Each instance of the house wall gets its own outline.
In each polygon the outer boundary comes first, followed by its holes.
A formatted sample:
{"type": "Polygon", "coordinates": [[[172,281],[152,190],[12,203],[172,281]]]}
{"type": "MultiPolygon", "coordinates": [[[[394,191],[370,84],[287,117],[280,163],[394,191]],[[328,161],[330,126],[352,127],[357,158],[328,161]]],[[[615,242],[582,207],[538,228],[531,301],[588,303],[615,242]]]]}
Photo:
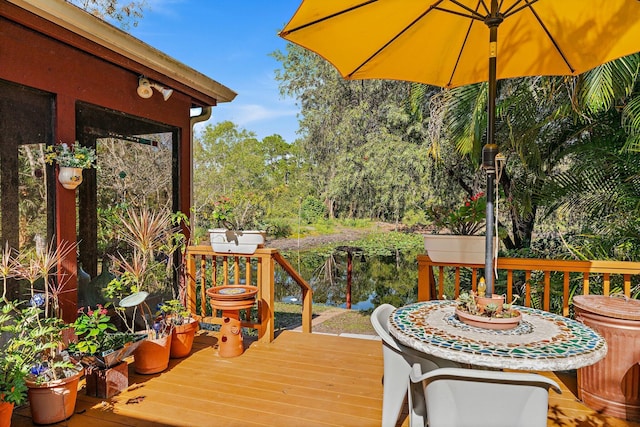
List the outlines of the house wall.
{"type": "MultiPolygon", "coordinates": [[[[73,142],[76,138],[76,102],[82,101],[173,126],[179,128],[179,175],[178,179],[179,209],[183,212],[190,212],[190,130],[189,116],[192,98],[176,89],[170,99],[165,102],[158,92],[148,99],[141,99],[136,92],[139,74],[144,74],[152,78],[157,74],[152,70],[146,69],[133,61],[124,59],[89,41],[79,40],[79,36],[5,2],[0,2],[0,79],[39,89],[54,94],[54,141],[73,142]]],[[[55,202],[56,236],[59,243],[63,241],[76,242],[76,191],[65,189],[57,182],[55,202]]],[[[62,262],[60,272],[70,277],[62,303],[65,320],[73,321],[77,308],[77,261],[74,253],[62,262]]]]}

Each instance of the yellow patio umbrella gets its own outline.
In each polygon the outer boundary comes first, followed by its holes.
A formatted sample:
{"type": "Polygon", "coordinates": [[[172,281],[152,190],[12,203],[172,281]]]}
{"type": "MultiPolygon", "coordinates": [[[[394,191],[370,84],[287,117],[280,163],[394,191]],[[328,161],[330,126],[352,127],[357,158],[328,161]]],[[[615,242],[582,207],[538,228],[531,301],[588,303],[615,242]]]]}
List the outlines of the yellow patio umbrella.
{"type": "Polygon", "coordinates": [[[640,51],[640,0],[303,0],[295,14],[280,33],[281,37],[317,53],[333,64],[345,79],[391,79],[417,82],[449,88],[487,81],[489,89],[487,143],[483,150],[483,165],[487,172],[487,212],[485,274],[488,294],[493,291],[493,200],[495,176],[495,158],[498,148],[495,142],[495,104],[497,79],[539,75],[577,75],[609,61],[640,51]]]}

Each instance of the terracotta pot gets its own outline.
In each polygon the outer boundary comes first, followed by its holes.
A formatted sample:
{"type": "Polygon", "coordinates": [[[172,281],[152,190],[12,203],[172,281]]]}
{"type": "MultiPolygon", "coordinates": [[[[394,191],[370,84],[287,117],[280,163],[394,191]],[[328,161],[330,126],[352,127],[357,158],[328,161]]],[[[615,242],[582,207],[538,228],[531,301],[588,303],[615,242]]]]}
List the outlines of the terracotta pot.
{"type": "Polygon", "coordinates": [[[67,189],[73,190],[82,183],[83,179],[82,172],[82,168],[64,167],[59,168],[58,180],[66,190],[67,189]]]}
{"type": "Polygon", "coordinates": [[[484,313],[486,305],[494,304],[498,306],[496,312],[498,313],[502,312],[503,308],[504,300],[504,295],[493,294],[491,298],[487,297],[477,297],[476,303],[480,311],[484,313]]]}
{"type": "Polygon", "coordinates": [[[219,346],[218,353],[220,357],[233,357],[241,355],[244,351],[243,342],[241,323],[237,318],[231,317],[224,317],[220,330],[219,346]]]}
{"type": "Polygon", "coordinates": [[[171,338],[170,357],[173,358],[183,358],[190,354],[194,340],[195,334],[199,328],[199,317],[194,317],[190,323],[185,324],[174,327],[171,338]]]}
{"type": "Polygon", "coordinates": [[[0,426],[11,426],[11,420],[14,407],[14,403],[0,401],[0,426]]]}
{"type": "Polygon", "coordinates": [[[164,336],[166,337],[155,339],[144,339],[134,352],[135,363],[134,361],[135,372],[141,374],[155,374],[163,371],[168,367],[171,347],[171,335],[164,336]]]}
{"type": "Polygon", "coordinates": [[[76,402],[79,380],[83,373],[82,369],[74,376],[58,380],[40,384],[27,380],[28,396],[32,419],[35,424],[50,424],[62,421],[72,416],[74,412],[76,402]]]}

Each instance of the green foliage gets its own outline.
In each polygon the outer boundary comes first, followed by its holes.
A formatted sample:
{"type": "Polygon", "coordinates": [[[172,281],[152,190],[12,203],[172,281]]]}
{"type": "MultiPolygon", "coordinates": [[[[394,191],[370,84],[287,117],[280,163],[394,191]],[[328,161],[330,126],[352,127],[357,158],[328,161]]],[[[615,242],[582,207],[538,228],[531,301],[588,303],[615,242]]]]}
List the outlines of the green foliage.
{"type": "Polygon", "coordinates": [[[147,4],[147,0],[67,0],[67,1],[80,7],[98,18],[117,24],[124,30],[128,29],[130,25],[137,26],[139,21],[143,16],[143,12],[147,4]]]}
{"type": "MultiPolygon", "coordinates": [[[[118,300],[137,292],[159,295],[163,297],[174,296],[178,291],[173,279],[181,274],[181,264],[175,264],[176,254],[181,253],[186,243],[186,236],[182,233],[181,226],[187,227],[186,216],[180,212],[172,214],[167,210],[155,211],[146,208],[138,209],[129,208],[120,219],[120,239],[127,245],[128,250],[111,258],[114,264],[114,273],[118,276],[108,284],[105,290],[105,295],[111,299],[118,300]]],[[[133,333],[135,328],[135,317],[129,322],[123,307],[117,306],[116,313],[121,317],[129,332],[133,333]]],[[[148,322],[154,321],[141,312],[147,331],[149,328],[148,322]]],[[[150,314],[151,310],[147,307],[146,313],[150,314]]]]}
{"type": "Polygon", "coordinates": [[[279,218],[268,218],[261,224],[260,229],[265,230],[267,234],[275,238],[285,238],[290,236],[293,232],[293,228],[291,224],[293,221],[293,219],[279,218]]]}
{"type": "Polygon", "coordinates": [[[326,218],[327,215],[326,208],[322,202],[316,198],[312,196],[307,196],[302,203],[300,210],[300,216],[302,220],[308,224],[314,223],[322,219],[326,218]]]}
{"type": "Polygon", "coordinates": [[[61,167],[67,167],[87,169],[95,166],[97,158],[95,150],[91,147],[82,146],[77,140],[75,143],[70,146],[65,143],[63,143],[53,146],[47,146],[46,149],[45,162],[50,165],[55,162],[61,167]]]}
{"type": "Polygon", "coordinates": [[[477,233],[485,227],[486,203],[486,198],[483,193],[479,193],[466,199],[462,205],[456,207],[444,206],[430,206],[427,211],[427,215],[440,230],[445,230],[457,235],[473,235],[477,233]]]}
{"type": "Polygon", "coordinates": [[[174,326],[182,325],[188,322],[191,317],[191,314],[178,299],[164,301],[159,308],[162,313],[167,317],[167,321],[171,322],[174,326]]]}
{"type": "Polygon", "coordinates": [[[73,325],[75,332],[78,337],[78,341],[73,346],[74,350],[82,353],[93,354],[101,352],[110,349],[106,347],[108,336],[108,331],[117,331],[116,327],[110,321],[110,316],[107,315],[108,311],[102,305],[98,305],[94,310],[87,307],[87,312],[82,307],[79,311],[79,315],[73,325]]]}
{"type": "Polygon", "coordinates": [[[421,227],[426,225],[431,222],[427,217],[426,213],[421,210],[408,209],[405,213],[402,219],[403,224],[410,228],[417,227],[421,227]]]}

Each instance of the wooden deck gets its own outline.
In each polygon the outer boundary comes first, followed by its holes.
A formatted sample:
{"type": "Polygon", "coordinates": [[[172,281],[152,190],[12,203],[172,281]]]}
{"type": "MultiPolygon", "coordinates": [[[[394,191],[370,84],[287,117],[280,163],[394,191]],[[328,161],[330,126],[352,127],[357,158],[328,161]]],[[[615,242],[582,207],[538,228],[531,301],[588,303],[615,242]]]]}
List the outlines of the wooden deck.
{"type": "MultiPolygon", "coordinates": [[[[129,389],[107,401],[88,397],[80,389],[75,415],[65,422],[56,425],[73,427],[176,426],[379,426],[381,421],[383,360],[380,341],[285,331],[271,343],[255,342],[239,357],[225,359],[218,356],[214,347],[217,342],[216,333],[201,331],[190,357],[180,360],[172,360],[169,369],[161,374],[145,376],[135,374],[130,366],[129,389]]],[[[582,405],[575,396],[576,385],[575,374],[549,374],[563,387],[563,395],[550,392],[549,426],[607,426],[611,427],[640,425],[600,415],[582,405]]],[[[15,410],[12,427],[32,426],[27,406],[15,410]]],[[[406,417],[400,425],[408,426],[406,417]]]]}

